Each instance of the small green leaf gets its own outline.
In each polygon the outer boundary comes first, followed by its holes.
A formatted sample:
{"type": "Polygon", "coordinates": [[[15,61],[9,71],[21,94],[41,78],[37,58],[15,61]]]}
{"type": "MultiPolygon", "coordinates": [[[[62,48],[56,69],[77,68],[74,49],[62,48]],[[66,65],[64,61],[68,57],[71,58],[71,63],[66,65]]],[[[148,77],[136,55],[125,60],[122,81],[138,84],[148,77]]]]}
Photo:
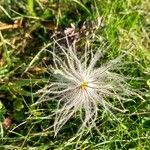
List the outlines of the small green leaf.
{"type": "Polygon", "coordinates": [[[4,108],[3,107],[3,105],[1,101],[0,102],[0,109],[4,108]]]}
{"type": "Polygon", "coordinates": [[[17,121],[22,121],[25,117],[24,111],[16,111],[14,114],[14,119],[17,121]]]}
{"type": "Polygon", "coordinates": [[[146,120],[145,122],[144,120],[143,127],[146,128],[150,128],[150,120],[146,120]]]}
{"type": "Polygon", "coordinates": [[[150,79],[147,80],[147,84],[150,88],[150,79]]]}
{"type": "Polygon", "coordinates": [[[16,111],[19,111],[23,109],[24,107],[24,106],[21,99],[18,99],[14,101],[13,105],[16,111]]]}
{"type": "Polygon", "coordinates": [[[5,113],[6,111],[6,110],[2,102],[0,100],[0,121],[2,121],[5,113]]]}
{"type": "Polygon", "coordinates": [[[3,138],[4,136],[4,132],[2,123],[0,121],[0,137],[3,138]]]}
{"type": "Polygon", "coordinates": [[[122,123],[120,125],[123,129],[128,130],[128,127],[122,123]]]}
{"type": "Polygon", "coordinates": [[[27,9],[30,15],[35,16],[37,15],[35,15],[34,6],[34,2],[36,1],[32,0],[27,0],[27,9]]]}

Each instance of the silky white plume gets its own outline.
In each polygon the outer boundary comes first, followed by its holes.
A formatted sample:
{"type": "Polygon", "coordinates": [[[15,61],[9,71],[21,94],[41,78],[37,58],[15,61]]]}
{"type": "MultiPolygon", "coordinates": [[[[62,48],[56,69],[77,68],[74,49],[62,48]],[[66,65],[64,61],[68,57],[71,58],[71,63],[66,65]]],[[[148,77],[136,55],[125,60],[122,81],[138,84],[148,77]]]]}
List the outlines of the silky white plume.
{"type": "Polygon", "coordinates": [[[80,131],[85,128],[91,129],[92,127],[96,126],[95,124],[98,114],[98,109],[103,107],[103,109],[109,112],[113,115],[111,110],[115,110],[123,112],[126,110],[123,105],[123,101],[126,101],[128,97],[134,93],[130,91],[124,76],[118,74],[113,71],[115,69],[119,66],[121,62],[121,58],[118,58],[101,65],[100,64],[101,57],[99,50],[96,52],[85,52],[83,56],[78,57],[77,51],[74,44],[70,45],[66,48],[63,47],[56,42],[59,48],[59,53],[54,50],[53,55],[54,67],[51,68],[51,70],[56,79],[55,81],[51,82],[47,86],[37,92],[40,93],[44,93],[40,99],[44,101],[45,96],[49,96],[49,99],[54,99],[58,101],[58,106],[55,113],[56,115],[54,125],[55,136],[63,125],[77,112],[81,112],[81,118],[82,124],[80,128],[80,131]]]}

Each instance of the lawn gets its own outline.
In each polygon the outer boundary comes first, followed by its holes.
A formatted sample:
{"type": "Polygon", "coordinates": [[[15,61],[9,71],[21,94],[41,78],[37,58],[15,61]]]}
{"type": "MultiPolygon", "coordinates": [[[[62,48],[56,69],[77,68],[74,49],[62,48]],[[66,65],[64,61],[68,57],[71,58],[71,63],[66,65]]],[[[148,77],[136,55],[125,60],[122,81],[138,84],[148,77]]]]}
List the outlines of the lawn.
{"type": "MultiPolygon", "coordinates": [[[[129,150],[150,150],[150,12],[150,4],[148,0],[19,0],[1,0],[0,3],[0,150],[48,150],[52,149],[57,150],[129,150]],[[68,49],[74,43],[77,57],[84,57],[85,52],[90,53],[89,59],[93,58],[92,54],[99,52],[103,55],[98,61],[96,67],[121,57],[121,59],[113,71],[118,74],[127,78],[126,83],[130,89],[136,91],[136,95],[125,95],[126,101],[120,102],[127,111],[123,112],[115,110],[107,111],[107,109],[98,104],[97,116],[95,122],[96,128],[92,127],[89,131],[89,127],[79,132],[82,122],[81,118],[85,116],[86,111],[81,109],[76,111],[75,114],[63,123],[57,134],[53,127],[53,124],[56,116],[51,114],[55,113],[58,106],[58,99],[54,97],[52,93],[43,97],[39,90],[47,86],[55,80],[56,76],[52,74],[53,66],[55,66],[54,53],[59,55],[59,59],[62,59],[62,63],[68,61],[65,57],[64,49],[68,49]]],[[[120,107],[113,96],[108,100],[116,109],[120,107]]],[[[85,81],[82,85],[83,90],[87,86],[85,81]]],[[[120,93],[127,93],[125,89],[120,93]]],[[[91,63],[88,59],[86,63],[91,63]]]]}

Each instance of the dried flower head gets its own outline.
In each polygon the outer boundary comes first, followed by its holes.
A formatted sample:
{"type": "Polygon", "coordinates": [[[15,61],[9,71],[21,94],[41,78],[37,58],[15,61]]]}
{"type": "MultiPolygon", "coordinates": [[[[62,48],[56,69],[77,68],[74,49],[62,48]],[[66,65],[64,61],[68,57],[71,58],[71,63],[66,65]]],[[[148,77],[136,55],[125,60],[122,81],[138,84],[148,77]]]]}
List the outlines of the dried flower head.
{"type": "Polygon", "coordinates": [[[94,55],[92,51],[88,52],[85,52],[84,56],[78,58],[77,52],[74,45],[69,45],[66,49],[57,43],[62,53],[57,55],[55,51],[52,53],[54,57],[54,67],[51,69],[54,74],[56,78],[56,81],[50,82],[49,85],[38,91],[38,93],[43,93],[41,100],[45,100],[44,98],[47,96],[52,96],[48,99],[55,99],[58,101],[58,105],[57,109],[55,113],[56,115],[54,125],[55,136],[61,128],[77,111],[81,112],[81,118],[82,124],[79,131],[82,131],[82,129],[86,128],[90,129],[95,126],[95,122],[97,118],[99,106],[103,106],[104,109],[109,112],[113,115],[111,110],[115,110],[125,112],[126,110],[123,105],[123,101],[127,100],[128,96],[129,96],[135,93],[131,92],[126,82],[125,77],[114,72],[113,70],[118,68],[116,67],[121,63],[121,59],[119,58],[110,61],[104,64],[100,65],[99,61],[101,56],[98,50],[94,55]]]}
{"type": "Polygon", "coordinates": [[[9,116],[5,118],[2,124],[3,124],[4,128],[6,129],[10,128],[12,124],[12,121],[11,116],[10,118],[9,116]]]}

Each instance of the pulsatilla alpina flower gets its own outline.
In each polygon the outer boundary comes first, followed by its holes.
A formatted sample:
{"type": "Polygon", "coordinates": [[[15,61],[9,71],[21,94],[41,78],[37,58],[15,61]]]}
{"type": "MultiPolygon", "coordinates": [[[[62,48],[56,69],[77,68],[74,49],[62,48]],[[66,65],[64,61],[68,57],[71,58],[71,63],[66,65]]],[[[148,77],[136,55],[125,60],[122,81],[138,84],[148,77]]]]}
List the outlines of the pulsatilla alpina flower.
{"type": "Polygon", "coordinates": [[[52,72],[56,78],[56,80],[49,83],[50,84],[37,92],[39,93],[43,93],[42,100],[47,96],[49,96],[49,99],[54,99],[58,101],[58,105],[57,109],[55,113],[56,115],[54,125],[55,135],[61,128],[77,111],[81,113],[81,118],[82,124],[80,130],[87,127],[89,129],[95,126],[95,122],[97,118],[99,106],[101,106],[107,111],[113,114],[111,110],[115,110],[123,112],[126,111],[123,105],[123,101],[127,100],[128,96],[134,94],[129,89],[124,77],[112,71],[117,68],[117,67],[120,62],[120,58],[118,58],[102,65],[98,65],[101,58],[98,50],[94,55],[93,52],[85,52],[84,56],[78,57],[77,52],[74,46],[69,46],[66,48],[63,47],[57,43],[57,44],[61,51],[61,54],[58,54],[55,52],[52,53],[54,58],[54,67],[51,68],[52,72]]]}

